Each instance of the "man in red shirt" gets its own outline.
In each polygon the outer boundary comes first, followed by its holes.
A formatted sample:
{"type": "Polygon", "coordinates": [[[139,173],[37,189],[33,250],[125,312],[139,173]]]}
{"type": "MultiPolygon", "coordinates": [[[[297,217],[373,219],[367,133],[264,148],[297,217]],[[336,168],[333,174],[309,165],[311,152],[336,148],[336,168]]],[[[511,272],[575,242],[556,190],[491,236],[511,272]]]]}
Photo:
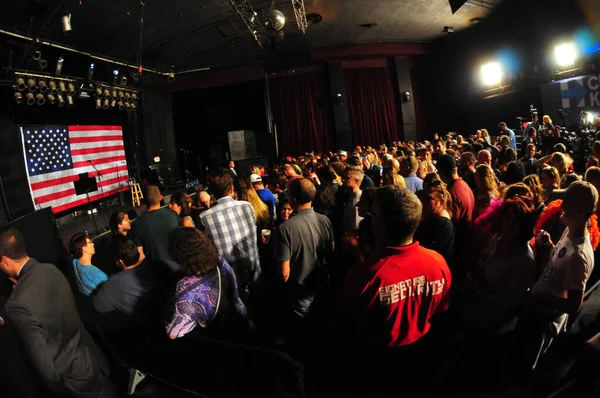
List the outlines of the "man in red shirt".
{"type": "Polygon", "coordinates": [[[436,252],[421,247],[418,242],[413,242],[413,236],[421,220],[422,206],[417,196],[408,189],[395,186],[386,186],[376,191],[371,216],[377,246],[374,253],[366,263],[350,270],[344,283],[343,311],[344,315],[342,332],[351,335],[352,343],[374,347],[389,347],[409,345],[417,341],[429,331],[431,318],[435,312],[446,310],[448,305],[448,294],[451,283],[451,273],[443,257],[436,252]]]}

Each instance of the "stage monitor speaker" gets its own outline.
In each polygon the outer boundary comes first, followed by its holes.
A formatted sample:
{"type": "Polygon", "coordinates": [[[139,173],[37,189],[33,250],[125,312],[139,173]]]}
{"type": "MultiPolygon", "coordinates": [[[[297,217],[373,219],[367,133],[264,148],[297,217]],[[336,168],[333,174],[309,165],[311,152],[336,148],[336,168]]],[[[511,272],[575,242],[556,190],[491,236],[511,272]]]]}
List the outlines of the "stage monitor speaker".
{"type": "Polygon", "coordinates": [[[230,158],[235,161],[243,159],[253,158],[257,156],[256,138],[253,131],[245,130],[240,130],[236,131],[229,131],[228,136],[230,152],[230,158]]]}

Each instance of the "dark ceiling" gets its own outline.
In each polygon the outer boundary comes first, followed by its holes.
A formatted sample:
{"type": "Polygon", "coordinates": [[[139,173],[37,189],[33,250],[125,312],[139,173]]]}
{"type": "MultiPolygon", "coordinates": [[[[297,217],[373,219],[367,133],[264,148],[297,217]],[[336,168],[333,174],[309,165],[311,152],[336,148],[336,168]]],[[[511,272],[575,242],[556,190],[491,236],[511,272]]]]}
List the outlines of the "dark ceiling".
{"type": "MultiPolygon", "coordinates": [[[[146,66],[164,70],[180,71],[193,68],[214,67],[261,62],[274,54],[289,54],[313,48],[348,43],[398,41],[433,41],[443,36],[443,26],[451,26],[457,31],[467,28],[473,18],[485,18],[502,0],[470,0],[453,15],[447,0],[305,0],[306,14],[314,13],[323,16],[322,22],[309,26],[305,35],[296,26],[291,0],[275,0],[275,7],[286,15],[285,38],[266,51],[260,49],[228,0],[145,0],[142,45],[142,63],[146,66]],[[378,24],[372,27],[361,27],[360,24],[378,24]]],[[[128,0],[17,0],[4,5],[0,18],[0,25],[8,30],[48,40],[136,64],[140,45],[140,20],[142,8],[140,1],[128,0]],[[65,35],[61,31],[60,17],[66,13],[72,14],[73,31],[65,35]]],[[[271,6],[271,0],[248,0],[261,17],[271,6]]]]}

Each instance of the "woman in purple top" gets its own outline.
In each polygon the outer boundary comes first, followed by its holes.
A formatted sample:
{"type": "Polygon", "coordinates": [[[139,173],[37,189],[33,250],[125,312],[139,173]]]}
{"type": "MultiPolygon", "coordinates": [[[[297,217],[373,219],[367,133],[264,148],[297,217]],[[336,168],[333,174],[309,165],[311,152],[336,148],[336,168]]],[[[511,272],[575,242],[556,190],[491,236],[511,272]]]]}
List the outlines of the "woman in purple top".
{"type": "Polygon", "coordinates": [[[238,288],[235,273],[225,260],[219,257],[218,252],[214,244],[207,235],[194,228],[180,227],[174,231],[171,243],[171,250],[175,259],[181,267],[182,278],[178,281],[175,291],[175,301],[173,318],[165,328],[171,339],[183,337],[199,326],[204,329],[210,329],[213,325],[222,327],[230,322],[231,318],[246,319],[246,308],[238,295],[238,288]]]}

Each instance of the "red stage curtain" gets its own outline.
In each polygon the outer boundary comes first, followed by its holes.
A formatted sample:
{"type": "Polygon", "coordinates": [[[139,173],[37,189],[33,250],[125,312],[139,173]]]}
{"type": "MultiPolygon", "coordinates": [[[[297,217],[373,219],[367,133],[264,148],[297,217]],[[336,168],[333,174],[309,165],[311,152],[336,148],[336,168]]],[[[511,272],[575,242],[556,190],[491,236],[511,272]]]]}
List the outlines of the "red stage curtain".
{"type": "Polygon", "coordinates": [[[368,145],[376,147],[383,143],[390,144],[394,141],[400,140],[400,134],[398,129],[397,112],[392,83],[390,77],[390,72],[388,68],[376,67],[378,68],[349,68],[344,70],[346,90],[351,126],[353,130],[353,145],[368,145]]]}
{"type": "Polygon", "coordinates": [[[273,114],[277,129],[280,157],[289,156],[297,156],[306,152],[314,151],[318,153],[331,150],[330,126],[331,122],[325,71],[319,71],[286,77],[276,78],[269,81],[272,103],[273,114]]]}

